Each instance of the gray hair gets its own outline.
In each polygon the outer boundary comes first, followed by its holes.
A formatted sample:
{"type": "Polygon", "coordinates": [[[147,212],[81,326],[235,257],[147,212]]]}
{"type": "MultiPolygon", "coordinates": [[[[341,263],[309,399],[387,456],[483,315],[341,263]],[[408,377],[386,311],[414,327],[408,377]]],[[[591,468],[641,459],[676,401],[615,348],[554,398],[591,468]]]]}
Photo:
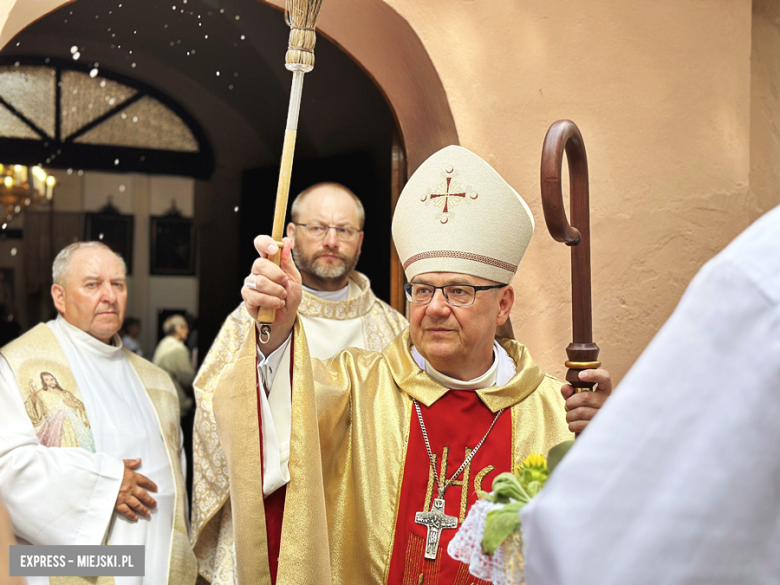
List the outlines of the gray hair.
{"type": "Polygon", "coordinates": [[[113,253],[119,261],[124,273],[127,273],[126,263],[120,255],[116,253],[103,243],[95,241],[90,241],[86,242],[76,242],[67,246],[60,251],[55,258],[52,267],[52,273],[53,283],[64,287],[69,274],[70,265],[73,255],[80,249],[94,248],[107,250],[113,253]]]}
{"type": "Polygon", "coordinates": [[[186,326],[188,325],[186,320],[183,316],[178,314],[174,314],[166,319],[163,324],[162,328],[165,335],[172,335],[175,331],[176,326],[186,326]]]}
{"type": "Polygon", "coordinates": [[[342,184],[331,182],[323,182],[312,185],[298,194],[294,200],[291,207],[291,218],[294,223],[298,223],[301,211],[301,207],[306,197],[315,191],[321,188],[326,187],[337,189],[344,192],[350,196],[355,204],[358,215],[359,229],[363,229],[365,221],[365,211],[362,203],[358,197],[349,189],[342,184]]]}

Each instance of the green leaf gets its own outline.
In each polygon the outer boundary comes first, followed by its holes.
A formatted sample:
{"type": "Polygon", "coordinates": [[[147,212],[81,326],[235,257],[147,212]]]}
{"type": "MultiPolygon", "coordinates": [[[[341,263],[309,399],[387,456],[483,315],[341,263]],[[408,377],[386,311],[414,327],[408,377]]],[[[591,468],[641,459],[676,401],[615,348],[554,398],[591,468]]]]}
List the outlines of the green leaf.
{"type": "Polygon", "coordinates": [[[540,490],[543,484],[539,481],[532,481],[526,486],[526,490],[532,499],[540,490]]]}
{"type": "Polygon", "coordinates": [[[525,504],[525,502],[513,502],[500,509],[492,510],[487,514],[485,529],[482,541],[482,549],[485,554],[492,555],[503,542],[514,532],[519,529],[520,523],[519,512],[525,504]]]}
{"type": "Polygon", "coordinates": [[[527,501],[527,499],[524,494],[518,478],[513,474],[508,472],[503,472],[494,479],[492,486],[492,491],[494,495],[493,500],[496,503],[508,503],[510,499],[527,501]]]}
{"type": "Polygon", "coordinates": [[[574,444],[574,440],[570,440],[561,443],[551,448],[548,454],[547,462],[549,471],[551,474],[555,468],[574,444]]]}

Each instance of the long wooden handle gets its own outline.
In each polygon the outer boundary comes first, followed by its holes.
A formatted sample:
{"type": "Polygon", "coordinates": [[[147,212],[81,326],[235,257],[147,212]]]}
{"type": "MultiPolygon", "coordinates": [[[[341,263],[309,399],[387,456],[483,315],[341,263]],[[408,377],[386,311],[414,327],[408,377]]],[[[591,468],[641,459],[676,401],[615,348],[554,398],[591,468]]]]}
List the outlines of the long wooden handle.
{"type": "MultiPolygon", "coordinates": [[[[279,252],[268,258],[279,265],[286,217],[297,132],[298,118],[302,93],[304,70],[294,70],[288,112],[277,190],[272,234],[272,238],[276,241],[280,248],[279,252]]],[[[260,308],[256,321],[263,326],[270,326],[275,321],[275,309],[260,308]]]]}
{"type": "Polygon", "coordinates": [[[592,340],[592,317],[588,169],[584,142],[576,124],[568,120],[560,120],[551,125],[545,137],[541,163],[541,187],[543,208],[546,223],[553,238],[571,247],[572,307],[573,341],[566,349],[568,359],[565,364],[569,369],[565,378],[577,389],[591,389],[594,384],[580,381],[578,375],[581,370],[599,367],[599,348],[592,340]],[[562,162],[564,153],[567,157],[569,169],[571,224],[567,220],[564,206],[561,185],[562,162]]]}

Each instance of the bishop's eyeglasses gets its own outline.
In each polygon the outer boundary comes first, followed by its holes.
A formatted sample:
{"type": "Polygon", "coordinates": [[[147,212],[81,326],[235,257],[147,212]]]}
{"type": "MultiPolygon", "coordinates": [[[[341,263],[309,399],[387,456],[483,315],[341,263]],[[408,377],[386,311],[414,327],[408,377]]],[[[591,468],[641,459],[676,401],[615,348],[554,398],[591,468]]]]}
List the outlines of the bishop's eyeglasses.
{"type": "Polygon", "coordinates": [[[441,286],[434,286],[426,283],[410,282],[405,282],[404,287],[407,299],[412,303],[424,305],[429,304],[432,300],[437,289],[440,289],[445,299],[450,305],[460,307],[472,305],[476,299],[476,292],[481,291],[507,287],[505,284],[482,286],[459,284],[441,286]]]}
{"type": "Polygon", "coordinates": [[[306,234],[311,238],[317,240],[321,240],[325,238],[331,229],[335,230],[336,235],[338,240],[342,242],[349,243],[356,241],[358,235],[362,230],[348,226],[331,226],[315,223],[304,224],[292,222],[297,226],[303,228],[306,234]]]}

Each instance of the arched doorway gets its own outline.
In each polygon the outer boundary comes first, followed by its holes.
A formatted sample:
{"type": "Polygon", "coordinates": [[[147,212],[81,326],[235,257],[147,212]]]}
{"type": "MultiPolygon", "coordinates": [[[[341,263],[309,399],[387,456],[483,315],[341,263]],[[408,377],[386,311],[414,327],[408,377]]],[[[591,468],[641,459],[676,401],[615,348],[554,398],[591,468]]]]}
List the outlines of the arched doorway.
{"type": "MultiPolygon", "coordinates": [[[[114,68],[138,75],[152,85],[177,88],[175,95],[204,127],[214,146],[216,166],[212,180],[195,182],[195,221],[201,236],[200,290],[201,336],[207,344],[229,309],[239,301],[232,285],[246,270],[236,255],[223,252],[238,248],[239,221],[234,210],[241,207],[241,173],[248,169],[273,167],[281,151],[281,132],[290,78],[280,65],[287,34],[279,13],[272,16],[280,26],[268,33],[268,39],[252,39],[254,9],[267,7],[243,0],[218,5],[209,2],[169,3],[166,18],[154,18],[147,14],[138,34],[157,26],[156,38],[146,38],[140,51],[134,31],[119,32],[120,28],[113,24],[120,14],[125,24],[132,21],[127,12],[130,3],[112,0],[94,5],[94,18],[82,19],[73,37],[89,60],[105,54],[119,55],[114,68]],[[254,106],[261,116],[247,108],[224,108],[241,83],[251,76],[275,80],[274,86],[254,106]],[[255,64],[251,70],[239,70],[249,40],[255,48],[264,42],[278,47],[278,58],[255,64]],[[185,51],[187,40],[175,22],[202,29],[208,15],[208,31],[185,51]],[[234,45],[235,58],[218,58],[211,43],[216,37],[234,45]],[[188,71],[194,57],[209,62],[206,73],[188,71]],[[267,128],[279,134],[279,140],[263,138],[267,128]],[[175,58],[159,59],[164,51],[177,52],[175,58]],[[82,41],[93,28],[101,33],[82,41]],[[131,38],[135,50],[127,53],[131,38]]],[[[401,267],[388,261],[391,252],[389,226],[393,203],[408,176],[428,155],[445,145],[459,142],[444,89],[420,39],[405,19],[381,0],[361,0],[359,9],[349,0],[328,0],[322,11],[319,32],[353,60],[374,83],[388,107],[396,135],[389,142],[384,183],[389,194],[386,203],[381,201],[372,226],[378,239],[375,253],[385,256],[383,272],[394,271],[395,281],[387,288],[396,291],[395,304],[402,304],[399,282],[403,281],[401,267]]],[[[93,5],[87,0],[70,3],[55,1],[36,5],[35,9],[3,0],[0,4],[9,11],[0,38],[5,43],[41,15],[44,6],[50,14],[27,30],[44,30],[47,19],[58,18],[58,31],[73,24],[82,7],[93,5]]],[[[322,145],[333,137],[314,136],[309,142],[300,138],[295,161],[322,156],[322,145]]],[[[318,65],[310,79],[326,76],[325,41],[318,45],[318,65]]],[[[36,37],[35,47],[41,52],[69,48],[65,33],[58,46],[36,37]]],[[[307,80],[302,117],[314,107],[307,101],[316,82],[307,80]]],[[[11,43],[3,51],[10,53],[30,48],[11,43]]],[[[275,0],[266,4],[279,10],[284,3],[275,0]]],[[[355,132],[354,126],[345,128],[344,133],[355,132]]],[[[348,154],[345,150],[329,154],[348,154]]]]}

